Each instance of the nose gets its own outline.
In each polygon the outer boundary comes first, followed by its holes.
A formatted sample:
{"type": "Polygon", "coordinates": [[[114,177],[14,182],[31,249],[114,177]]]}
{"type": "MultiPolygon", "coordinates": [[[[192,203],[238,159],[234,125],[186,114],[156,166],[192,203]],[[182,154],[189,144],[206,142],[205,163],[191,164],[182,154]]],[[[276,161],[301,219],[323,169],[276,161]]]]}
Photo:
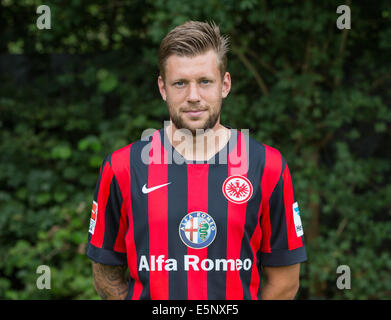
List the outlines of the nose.
{"type": "Polygon", "coordinates": [[[189,103],[193,103],[198,102],[200,101],[200,97],[197,85],[196,83],[190,83],[189,86],[188,96],[187,99],[189,103]]]}

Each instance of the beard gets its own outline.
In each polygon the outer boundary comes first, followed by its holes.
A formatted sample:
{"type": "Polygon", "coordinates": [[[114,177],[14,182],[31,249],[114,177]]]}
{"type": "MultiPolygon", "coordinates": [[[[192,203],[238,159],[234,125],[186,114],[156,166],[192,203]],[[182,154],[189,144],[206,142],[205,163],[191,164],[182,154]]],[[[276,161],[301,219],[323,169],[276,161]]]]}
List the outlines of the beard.
{"type": "Polygon", "coordinates": [[[186,129],[190,131],[194,137],[196,134],[196,130],[201,129],[205,131],[208,129],[212,129],[216,124],[219,119],[221,111],[221,101],[219,106],[212,108],[210,106],[202,107],[186,107],[188,108],[183,107],[179,108],[179,111],[175,110],[178,109],[174,107],[167,101],[168,110],[169,112],[170,118],[172,122],[177,129],[186,129]],[[206,110],[209,114],[207,119],[203,123],[203,124],[196,127],[192,127],[188,125],[181,114],[190,110],[194,111],[199,110],[206,110]]]}

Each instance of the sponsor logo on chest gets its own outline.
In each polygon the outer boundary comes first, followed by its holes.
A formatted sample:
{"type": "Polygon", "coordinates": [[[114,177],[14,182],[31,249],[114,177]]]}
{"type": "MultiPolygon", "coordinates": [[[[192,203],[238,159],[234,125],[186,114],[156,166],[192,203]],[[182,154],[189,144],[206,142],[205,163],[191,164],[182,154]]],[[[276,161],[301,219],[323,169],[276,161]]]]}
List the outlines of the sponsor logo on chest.
{"type": "Polygon", "coordinates": [[[187,214],[181,221],[179,227],[179,235],[183,243],[187,246],[196,249],[201,249],[205,248],[211,244],[214,240],[217,232],[216,225],[214,219],[207,213],[200,211],[196,211],[187,214]]]}

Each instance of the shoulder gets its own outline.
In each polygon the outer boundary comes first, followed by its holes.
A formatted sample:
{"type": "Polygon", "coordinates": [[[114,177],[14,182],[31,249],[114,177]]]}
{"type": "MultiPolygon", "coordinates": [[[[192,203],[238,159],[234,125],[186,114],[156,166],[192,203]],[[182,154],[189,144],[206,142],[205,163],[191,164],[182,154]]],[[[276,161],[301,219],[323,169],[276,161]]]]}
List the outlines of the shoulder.
{"type": "Polygon", "coordinates": [[[256,140],[252,137],[248,135],[248,139],[249,149],[252,153],[254,157],[258,157],[263,160],[267,157],[279,158],[283,158],[283,157],[280,151],[276,148],[265,144],[256,140]]]}
{"type": "Polygon", "coordinates": [[[114,174],[120,174],[125,172],[129,172],[131,163],[133,165],[137,165],[137,164],[141,158],[142,154],[151,142],[153,135],[159,133],[159,130],[155,130],[153,133],[148,135],[127,145],[108,154],[105,161],[109,162],[114,174]]]}
{"type": "Polygon", "coordinates": [[[270,171],[275,174],[280,175],[285,167],[286,165],[286,161],[284,157],[280,151],[276,148],[260,142],[249,136],[249,143],[250,159],[256,159],[261,162],[263,166],[265,171],[270,171]]]}

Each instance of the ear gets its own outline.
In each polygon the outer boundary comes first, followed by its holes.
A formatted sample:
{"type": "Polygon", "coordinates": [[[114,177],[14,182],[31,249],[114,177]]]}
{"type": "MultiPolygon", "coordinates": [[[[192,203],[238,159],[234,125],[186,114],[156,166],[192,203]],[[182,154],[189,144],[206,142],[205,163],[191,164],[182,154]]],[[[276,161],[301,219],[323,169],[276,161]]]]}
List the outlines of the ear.
{"type": "Polygon", "coordinates": [[[158,83],[159,91],[161,95],[163,100],[166,101],[166,97],[167,97],[165,88],[165,84],[163,79],[160,75],[158,78],[158,83]]]}
{"type": "Polygon", "coordinates": [[[230,91],[231,87],[231,77],[229,73],[227,72],[226,72],[223,78],[222,85],[222,97],[223,99],[227,97],[230,91]]]}

